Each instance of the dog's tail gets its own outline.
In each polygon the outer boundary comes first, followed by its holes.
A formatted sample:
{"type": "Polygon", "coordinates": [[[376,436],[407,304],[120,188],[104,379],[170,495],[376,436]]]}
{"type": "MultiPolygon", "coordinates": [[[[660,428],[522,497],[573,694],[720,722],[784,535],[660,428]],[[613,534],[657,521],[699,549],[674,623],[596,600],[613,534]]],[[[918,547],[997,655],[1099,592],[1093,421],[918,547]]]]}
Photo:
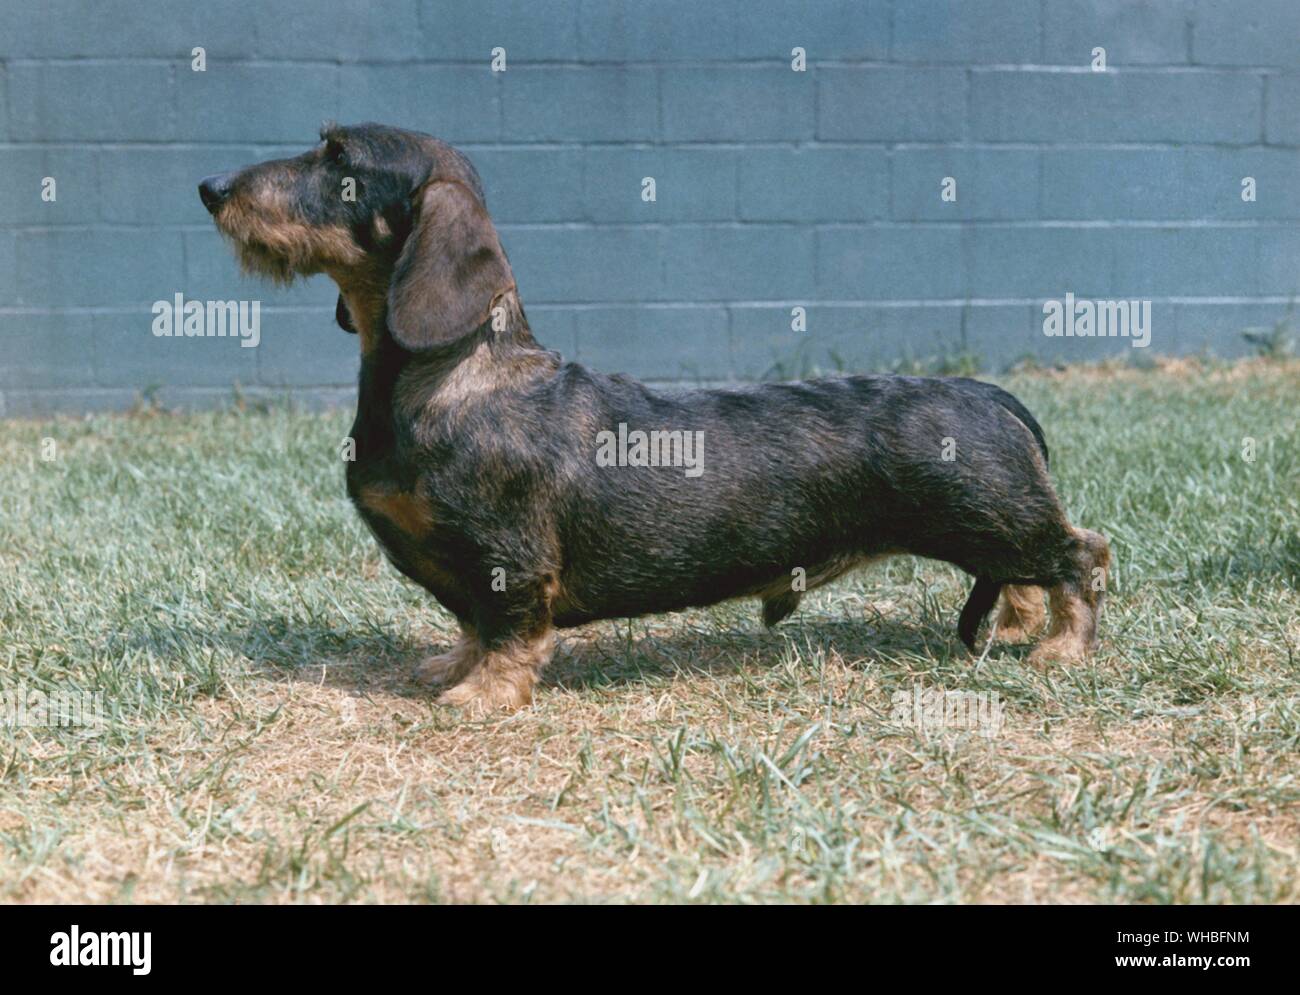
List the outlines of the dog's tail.
{"type": "Polygon", "coordinates": [[[968,649],[974,652],[976,636],[980,626],[995,604],[1003,586],[1002,582],[983,577],[977,577],[969,597],[960,614],[958,625],[959,636],[968,649]]]}

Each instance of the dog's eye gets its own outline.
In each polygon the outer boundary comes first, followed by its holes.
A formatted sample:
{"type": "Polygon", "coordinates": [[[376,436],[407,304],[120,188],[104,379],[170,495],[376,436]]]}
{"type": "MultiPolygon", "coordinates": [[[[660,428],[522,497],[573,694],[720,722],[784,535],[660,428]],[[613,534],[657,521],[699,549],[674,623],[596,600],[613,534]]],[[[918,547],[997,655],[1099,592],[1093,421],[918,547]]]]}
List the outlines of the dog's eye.
{"type": "Polygon", "coordinates": [[[336,165],[341,165],[345,162],[346,156],[345,151],[341,144],[333,141],[326,142],[325,155],[328,161],[336,165]]]}

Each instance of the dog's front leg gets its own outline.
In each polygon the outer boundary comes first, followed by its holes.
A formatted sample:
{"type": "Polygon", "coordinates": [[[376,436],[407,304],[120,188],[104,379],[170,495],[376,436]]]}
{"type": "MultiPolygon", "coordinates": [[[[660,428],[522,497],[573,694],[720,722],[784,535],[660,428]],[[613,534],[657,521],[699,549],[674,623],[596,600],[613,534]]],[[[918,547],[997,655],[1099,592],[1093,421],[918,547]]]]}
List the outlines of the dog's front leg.
{"type": "Polygon", "coordinates": [[[441,694],[437,700],[439,704],[459,706],[477,715],[496,710],[514,710],[530,703],[541,669],[551,658],[554,648],[554,631],[548,628],[543,632],[513,637],[491,646],[479,644],[476,661],[460,682],[441,694]]]}
{"type": "Polygon", "coordinates": [[[440,704],[459,706],[477,715],[496,710],[512,710],[530,703],[541,669],[550,661],[554,648],[554,631],[551,620],[551,599],[555,588],[554,581],[549,576],[514,586],[484,595],[473,630],[466,629],[465,642],[447,655],[455,657],[445,669],[447,682],[455,684],[437,698],[440,704]]]}
{"type": "Polygon", "coordinates": [[[474,629],[462,622],[462,630],[455,644],[449,651],[427,657],[416,668],[415,677],[417,681],[427,684],[444,684],[453,685],[461,681],[477,662],[481,654],[481,649],[474,629]]]}

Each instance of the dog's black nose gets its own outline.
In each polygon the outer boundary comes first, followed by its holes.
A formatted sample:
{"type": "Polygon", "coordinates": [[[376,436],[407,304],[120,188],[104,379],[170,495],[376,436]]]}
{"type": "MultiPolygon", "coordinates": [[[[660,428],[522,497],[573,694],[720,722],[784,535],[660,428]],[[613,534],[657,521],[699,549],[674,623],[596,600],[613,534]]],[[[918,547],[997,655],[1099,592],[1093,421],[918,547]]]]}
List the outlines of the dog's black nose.
{"type": "Polygon", "coordinates": [[[230,192],[233,173],[225,173],[207,177],[202,180],[198,187],[201,200],[210,213],[215,213],[228,196],[230,192]]]}

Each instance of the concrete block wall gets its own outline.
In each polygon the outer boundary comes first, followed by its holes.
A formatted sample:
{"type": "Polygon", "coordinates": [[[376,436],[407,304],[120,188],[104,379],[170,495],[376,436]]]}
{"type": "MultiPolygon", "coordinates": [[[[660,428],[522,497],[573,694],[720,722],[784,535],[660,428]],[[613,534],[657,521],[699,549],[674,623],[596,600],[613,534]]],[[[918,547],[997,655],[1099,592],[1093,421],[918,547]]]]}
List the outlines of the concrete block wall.
{"type": "Polygon", "coordinates": [[[321,276],[283,290],[241,276],[198,201],[194,185],[204,174],[307,148],[322,120],[376,120],[430,132],[461,146],[477,164],[538,338],[572,358],[657,381],[723,381],[836,369],[881,369],[906,358],[967,356],[994,370],[1025,356],[1067,361],[1134,352],[1127,338],[1051,338],[1042,333],[1045,299],[1151,299],[1151,352],[1240,354],[1243,328],[1285,322],[1300,285],[1300,4],[1292,0],[224,0],[0,0],[0,409],[9,416],[126,407],[145,391],[173,404],[221,403],[237,384],[246,392],[291,389],[308,398],[345,399],[356,374],[356,341],[332,325],[334,287],[321,276]],[[261,300],[261,345],[250,350],[233,339],[155,338],[150,306],[179,292],[188,299],[261,300]],[[206,50],[206,71],[192,71],[193,48],[206,50]],[[806,309],[806,331],[792,329],[792,309],[806,309]],[[643,178],[655,178],[656,200],[642,200],[643,178]],[[791,69],[794,48],[806,52],[806,71],[791,69]],[[44,178],[56,179],[56,200],[42,199],[44,178]],[[505,72],[490,67],[495,48],[505,49],[505,72]],[[956,201],[941,197],[945,177],[955,181],[956,201]]]}

